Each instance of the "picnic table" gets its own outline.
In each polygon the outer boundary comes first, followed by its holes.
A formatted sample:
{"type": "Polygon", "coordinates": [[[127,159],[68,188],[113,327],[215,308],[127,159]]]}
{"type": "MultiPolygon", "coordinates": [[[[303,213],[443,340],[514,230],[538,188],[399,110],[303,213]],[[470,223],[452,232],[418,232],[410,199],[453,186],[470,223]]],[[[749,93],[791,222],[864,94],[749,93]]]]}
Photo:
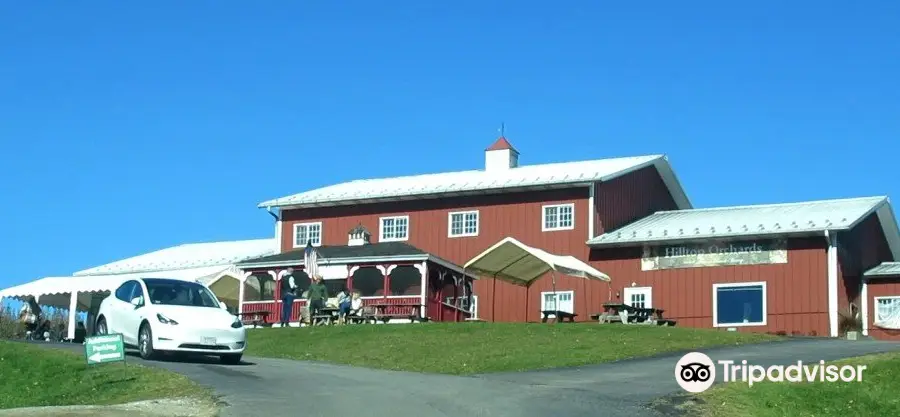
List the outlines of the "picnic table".
{"type": "Polygon", "coordinates": [[[268,317],[271,313],[267,311],[251,311],[247,312],[243,312],[238,314],[241,320],[245,324],[251,324],[257,326],[270,326],[267,322],[268,317]]]}
{"type": "Polygon", "coordinates": [[[547,323],[550,315],[553,315],[556,319],[557,322],[566,322],[564,321],[574,322],[577,314],[572,313],[564,311],[556,310],[543,310],[541,323],[547,323]]]}
{"type": "Polygon", "coordinates": [[[638,323],[675,326],[676,321],[664,319],[663,314],[665,310],[656,308],[640,308],[621,303],[603,303],[604,312],[592,315],[591,319],[597,319],[600,323],[620,322],[627,324],[638,323]]]}
{"type": "Polygon", "coordinates": [[[319,309],[318,314],[310,316],[310,321],[311,325],[333,325],[339,313],[339,307],[333,307],[327,306],[319,309]]]}
{"type": "Polygon", "coordinates": [[[421,317],[420,311],[423,305],[416,303],[407,303],[393,304],[379,303],[364,306],[358,314],[348,316],[348,321],[352,323],[375,323],[379,321],[386,323],[395,318],[408,319],[412,322],[422,322],[428,320],[421,317]],[[387,313],[386,310],[391,307],[398,308],[410,309],[410,313],[387,313]]]}

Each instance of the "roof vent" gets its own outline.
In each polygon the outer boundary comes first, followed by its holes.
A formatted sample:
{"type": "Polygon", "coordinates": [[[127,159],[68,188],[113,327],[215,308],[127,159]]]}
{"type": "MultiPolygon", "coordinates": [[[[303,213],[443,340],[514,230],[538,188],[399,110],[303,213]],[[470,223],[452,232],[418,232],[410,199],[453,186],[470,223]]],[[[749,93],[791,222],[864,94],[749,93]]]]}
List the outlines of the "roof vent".
{"type": "Polygon", "coordinates": [[[518,160],[519,152],[509,143],[505,137],[501,135],[492,145],[485,150],[485,171],[503,171],[518,167],[518,160]]]}
{"type": "Polygon", "coordinates": [[[370,239],[371,235],[365,227],[359,224],[349,231],[348,236],[348,246],[360,246],[365,245],[370,243],[370,239]]]}

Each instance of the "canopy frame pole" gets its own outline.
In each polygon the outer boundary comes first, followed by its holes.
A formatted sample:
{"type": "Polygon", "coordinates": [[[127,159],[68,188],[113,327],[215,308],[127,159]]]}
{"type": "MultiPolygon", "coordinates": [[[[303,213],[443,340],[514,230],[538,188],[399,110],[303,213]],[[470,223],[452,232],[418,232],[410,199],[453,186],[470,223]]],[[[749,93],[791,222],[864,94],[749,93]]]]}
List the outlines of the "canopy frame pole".
{"type": "MultiPolygon", "coordinates": [[[[558,314],[559,310],[560,311],[557,293],[556,290],[556,277],[555,270],[551,269],[552,285],[552,289],[554,300],[554,308],[558,314]]],[[[555,323],[558,323],[560,320],[557,313],[555,323]]]]}
{"type": "Polygon", "coordinates": [[[492,285],[492,315],[491,313],[492,318],[492,322],[496,322],[496,320],[495,309],[497,300],[496,295],[496,280],[497,282],[496,275],[498,274],[494,274],[492,285]]]}

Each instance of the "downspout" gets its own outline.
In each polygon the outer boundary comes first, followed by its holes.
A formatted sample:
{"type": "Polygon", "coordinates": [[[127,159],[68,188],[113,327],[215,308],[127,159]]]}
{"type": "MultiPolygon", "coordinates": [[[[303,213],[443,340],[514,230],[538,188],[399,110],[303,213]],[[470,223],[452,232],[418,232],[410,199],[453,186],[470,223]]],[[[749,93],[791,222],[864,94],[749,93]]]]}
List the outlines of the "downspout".
{"type": "Polygon", "coordinates": [[[282,251],[282,222],[280,217],[278,213],[274,212],[271,206],[267,206],[266,209],[267,213],[273,217],[275,221],[275,232],[274,236],[275,244],[275,253],[279,255],[282,251]]]}
{"type": "Polygon", "coordinates": [[[838,337],[838,265],[837,234],[831,233],[827,228],[824,232],[824,236],[827,243],[827,280],[828,302],[829,332],[831,337],[838,337]]]}

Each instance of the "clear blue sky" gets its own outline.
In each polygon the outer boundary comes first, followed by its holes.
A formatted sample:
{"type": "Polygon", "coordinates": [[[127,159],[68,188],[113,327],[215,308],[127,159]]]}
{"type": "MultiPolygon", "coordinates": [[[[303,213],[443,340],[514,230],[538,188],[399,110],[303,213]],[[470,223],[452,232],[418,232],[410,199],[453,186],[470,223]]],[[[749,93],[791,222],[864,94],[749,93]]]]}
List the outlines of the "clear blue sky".
{"type": "Polygon", "coordinates": [[[0,6],[0,226],[2,238],[0,287],[85,268],[180,243],[272,236],[272,218],[254,206],[260,201],[350,179],[478,168],[502,121],[524,164],[666,152],[697,207],[872,195],[900,196],[896,158],[900,108],[900,2],[751,2],[743,7],[722,1],[636,2],[430,1],[399,1],[189,2],[7,2],[0,6]]]}

